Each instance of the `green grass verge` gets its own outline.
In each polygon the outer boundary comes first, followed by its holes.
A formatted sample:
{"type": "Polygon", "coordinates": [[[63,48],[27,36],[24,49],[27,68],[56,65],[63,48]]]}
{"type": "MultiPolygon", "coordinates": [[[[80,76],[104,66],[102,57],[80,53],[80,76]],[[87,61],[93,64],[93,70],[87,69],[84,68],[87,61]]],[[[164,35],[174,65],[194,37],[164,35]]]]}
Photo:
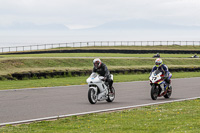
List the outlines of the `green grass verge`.
{"type": "Polygon", "coordinates": [[[25,124],[14,126],[6,125],[8,126],[0,128],[0,132],[25,133],[29,132],[46,133],[53,132],[60,133],[64,132],[71,133],[91,133],[95,132],[100,133],[159,133],[175,133],[173,132],[182,133],[187,133],[185,132],[194,133],[198,133],[200,130],[200,98],[195,100],[187,101],[170,103],[166,104],[142,107],[134,109],[132,109],[110,113],[95,114],[91,114],[82,116],[77,116],[69,117],[61,119],[54,121],[48,121],[36,122],[29,124],[25,124]]]}
{"type": "MultiPolygon", "coordinates": [[[[23,54],[7,55],[0,55],[0,58],[4,58],[21,57],[148,57],[150,58],[154,56],[156,54],[128,54],[112,53],[48,53],[46,54],[23,54]]],[[[188,58],[193,56],[195,54],[162,54],[161,52],[160,56],[163,58],[188,58]]]]}
{"type": "MultiPolygon", "coordinates": [[[[4,75],[16,72],[38,71],[41,70],[61,70],[65,69],[70,70],[77,70],[92,69],[93,66],[92,61],[94,59],[88,58],[76,58],[78,59],[70,58],[69,59],[63,58],[39,58],[35,57],[37,58],[25,59],[8,59],[8,58],[0,60],[0,75],[4,75]]],[[[102,58],[102,61],[107,65],[109,69],[111,68],[115,69],[116,68],[123,68],[128,67],[132,68],[149,67],[153,67],[155,60],[156,59],[150,58],[130,58],[126,59],[106,58],[102,58]]],[[[164,59],[163,60],[164,64],[166,64],[169,66],[177,66],[186,65],[195,66],[199,66],[200,63],[200,59],[196,59],[174,58],[166,58],[164,59]]]]}
{"type": "MultiPolygon", "coordinates": [[[[82,76],[78,77],[74,77],[58,78],[43,79],[27,80],[10,80],[0,81],[0,90],[15,89],[28,88],[47,87],[62,86],[77,85],[81,85],[86,84],[86,79],[89,77],[87,76],[82,76]]],[[[118,74],[114,75],[114,82],[124,82],[137,81],[141,81],[148,80],[149,74],[145,73],[147,74],[132,74],[126,75],[118,74]]],[[[177,73],[173,73],[173,78],[185,78],[196,77],[200,77],[200,72],[175,72],[177,73]]]]}

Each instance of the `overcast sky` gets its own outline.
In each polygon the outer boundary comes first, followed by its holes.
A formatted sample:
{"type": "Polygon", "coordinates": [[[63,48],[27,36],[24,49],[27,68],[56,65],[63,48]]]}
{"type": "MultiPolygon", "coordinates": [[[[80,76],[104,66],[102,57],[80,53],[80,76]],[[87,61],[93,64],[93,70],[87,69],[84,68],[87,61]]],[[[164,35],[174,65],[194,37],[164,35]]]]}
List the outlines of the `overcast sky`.
{"type": "Polygon", "coordinates": [[[121,21],[134,19],[141,20],[139,19],[147,20],[155,22],[171,24],[191,26],[200,26],[200,0],[0,0],[0,26],[6,27],[12,25],[16,23],[33,23],[38,25],[53,24],[63,24],[72,29],[76,29],[94,27],[106,23],[116,21],[121,21]]]}

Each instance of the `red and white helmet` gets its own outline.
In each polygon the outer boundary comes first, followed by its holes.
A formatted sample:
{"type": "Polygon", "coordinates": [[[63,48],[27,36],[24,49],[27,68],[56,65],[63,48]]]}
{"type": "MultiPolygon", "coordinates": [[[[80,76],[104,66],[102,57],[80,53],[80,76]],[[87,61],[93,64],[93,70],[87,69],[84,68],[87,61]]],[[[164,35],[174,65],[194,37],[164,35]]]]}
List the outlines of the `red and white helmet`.
{"type": "Polygon", "coordinates": [[[94,66],[96,69],[100,67],[101,65],[101,60],[99,58],[95,58],[93,61],[94,66]]]}

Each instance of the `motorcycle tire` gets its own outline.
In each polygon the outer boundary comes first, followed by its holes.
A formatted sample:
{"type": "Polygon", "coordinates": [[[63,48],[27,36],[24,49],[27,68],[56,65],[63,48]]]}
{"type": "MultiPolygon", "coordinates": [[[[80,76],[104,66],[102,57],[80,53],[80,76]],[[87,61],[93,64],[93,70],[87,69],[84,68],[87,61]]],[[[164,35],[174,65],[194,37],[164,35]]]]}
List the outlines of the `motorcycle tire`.
{"type": "Polygon", "coordinates": [[[95,104],[97,101],[97,95],[95,95],[95,90],[92,88],[91,87],[88,91],[88,99],[91,104],[95,104]]]}
{"type": "Polygon", "coordinates": [[[112,89],[112,93],[110,93],[110,88],[108,91],[108,98],[105,100],[108,102],[113,102],[113,101],[115,98],[115,90],[113,86],[112,89]]]}
{"type": "Polygon", "coordinates": [[[170,97],[172,93],[172,87],[171,85],[168,89],[167,93],[163,96],[166,98],[170,98],[170,97]]]}

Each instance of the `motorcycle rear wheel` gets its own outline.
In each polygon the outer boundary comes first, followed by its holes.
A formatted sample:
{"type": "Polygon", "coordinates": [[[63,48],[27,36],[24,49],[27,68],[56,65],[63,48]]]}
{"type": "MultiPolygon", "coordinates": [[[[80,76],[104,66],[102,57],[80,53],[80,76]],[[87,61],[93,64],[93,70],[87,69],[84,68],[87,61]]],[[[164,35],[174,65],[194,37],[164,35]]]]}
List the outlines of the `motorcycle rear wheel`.
{"type": "Polygon", "coordinates": [[[91,104],[95,104],[97,101],[97,95],[95,95],[95,90],[92,88],[91,87],[88,91],[88,99],[91,104]]]}
{"type": "Polygon", "coordinates": [[[108,93],[108,99],[105,100],[108,102],[113,102],[113,101],[115,98],[115,91],[114,87],[112,87],[112,91],[113,93],[111,95],[110,90],[109,88],[108,93]]]}
{"type": "Polygon", "coordinates": [[[170,97],[172,93],[172,86],[169,86],[167,93],[163,96],[166,98],[170,98],[170,97]]]}

